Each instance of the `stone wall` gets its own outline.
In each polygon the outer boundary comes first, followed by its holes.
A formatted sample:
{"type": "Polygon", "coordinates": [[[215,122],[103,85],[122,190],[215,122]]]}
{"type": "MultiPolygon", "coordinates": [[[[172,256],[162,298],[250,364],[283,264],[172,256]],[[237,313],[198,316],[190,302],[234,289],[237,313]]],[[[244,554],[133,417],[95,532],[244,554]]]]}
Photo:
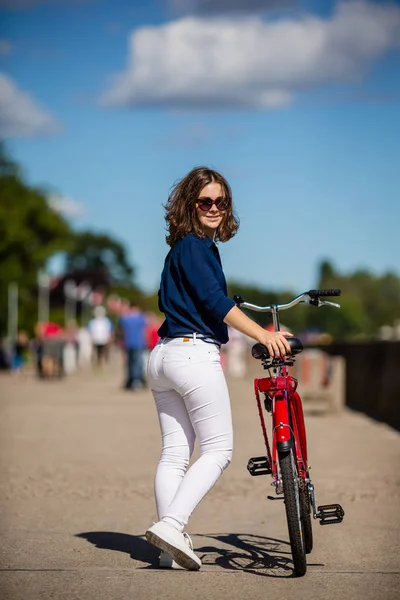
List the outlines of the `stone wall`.
{"type": "Polygon", "coordinates": [[[361,411],[378,420],[383,421],[400,430],[400,341],[377,341],[368,343],[336,343],[322,348],[330,354],[343,356],[346,361],[346,405],[355,410],[361,411]]]}

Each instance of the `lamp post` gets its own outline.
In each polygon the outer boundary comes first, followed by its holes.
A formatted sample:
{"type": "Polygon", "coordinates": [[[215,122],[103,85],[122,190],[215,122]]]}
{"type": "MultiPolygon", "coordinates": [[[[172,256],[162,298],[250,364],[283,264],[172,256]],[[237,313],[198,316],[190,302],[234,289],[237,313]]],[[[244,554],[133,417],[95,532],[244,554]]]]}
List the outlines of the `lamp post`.
{"type": "Polygon", "coordinates": [[[76,294],[77,286],[74,280],[66,280],[64,284],[65,305],[64,309],[64,314],[65,324],[67,325],[70,320],[75,320],[76,316],[76,294]]]}
{"type": "Polygon", "coordinates": [[[37,284],[38,282],[38,322],[45,322],[49,321],[49,303],[50,291],[50,277],[45,271],[41,270],[38,273],[37,284]]]}
{"type": "Polygon", "coordinates": [[[66,280],[64,284],[65,306],[65,324],[72,320],[76,320],[77,302],[82,302],[82,317],[83,319],[84,308],[86,303],[90,305],[92,300],[92,289],[89,283],[85,281],[81,282],[78,286],[73,280],[66,280]]]}
{"type": "Polygon", "coordinates": [[[8,284],[8,342],[10,345],[10,349],[12,348],[18,334],[18,284],[14,282],[8,284]]]}
{"type": "Polygon", "coordinates": [[[93,293],[91,290],[83,302],[82,309],[82,326],[87,326],[88,322],[90,321],[92,308],[94,303],[93,302],[93,293]]]}
{"type": "Polygon", "coordinates": [[[81,302],[81,326],[88,320],[87,318],[86,311],[89,312],[91,304],[91,295],[92,289],[89,283],[83,280],[76,289],[76,296],[78,301],[81,302]],[[88,307],[88,309],[85,308],[88,307]]]}

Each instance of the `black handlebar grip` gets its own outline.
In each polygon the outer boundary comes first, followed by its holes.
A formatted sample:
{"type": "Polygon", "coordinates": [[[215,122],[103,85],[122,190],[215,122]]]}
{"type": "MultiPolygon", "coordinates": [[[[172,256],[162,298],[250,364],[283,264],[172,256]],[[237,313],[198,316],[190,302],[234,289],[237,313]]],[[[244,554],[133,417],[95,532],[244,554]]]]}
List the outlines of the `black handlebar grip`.
{"type": "Polygon", "coordinates": [[[234,294],[233,299],[237,306],[239,306],[245,302],[244,298],[240,295],[235,295],[234,294]]]}
{"type": "Polygon", "coordinates": [[[308,295],[312,298],[317,298],[323,296],[340,296],[341,294],[341,290],[339,289],[323,289],[319,290],[309,290],[308,295]]]}

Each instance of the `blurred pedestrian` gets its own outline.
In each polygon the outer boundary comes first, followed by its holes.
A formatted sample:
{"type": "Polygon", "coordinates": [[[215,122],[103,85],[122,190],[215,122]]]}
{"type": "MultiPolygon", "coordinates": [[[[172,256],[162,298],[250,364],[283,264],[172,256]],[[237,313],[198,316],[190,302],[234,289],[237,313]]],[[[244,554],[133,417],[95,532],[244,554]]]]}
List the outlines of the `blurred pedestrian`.
{"type": "Polygon", "coordinates": [[[35,335],[31,343],[31,349],[35,356],[36,367],[36,371],[38,378],[44,378],[43,371],[42,361],[43,355],[43,343],[44,339],[43,332],[43,328],[40,323],[36,323],[34,331],[35,331],[35,335]]]}
{"type": "Polygon", "coordinates": [[[146,336],[147,320],[144,314],[140,308],[134,305],[129,305],[124,311],[119,320],[119,328],[122,339],[122,345],[125,353],[126,377],[124,385],[124,389],[129,389],[146,386],[146,381],[143,360],[143,355],[146,348],[146,336]]]}
{"type": "Polygon", "coordinates": [[[64,375],[63,364],[64,332],[60,325],[54,322],[48,321],[50,322],[42,322],[38,324],[38,331],[40,342],[40,365],[41,376],[47,379],[60,378],[64,375]]]}
{"type": "Polygon", "coordinates": [[[92,339],[91,335],[87,327],[81,326],[77,332],[78,354],[78,364],[79,368],[85,368],[91,365],[93,348],[92,339]]]}
{"type": "Polygon", "coordinates": [[[13,346],[12,357],[12,368],[13,372],[23,372],[27,364],[29,356],[29,337],[25,331],[20,331],[17,336],[17,338],[13,346]]]}
{"type": "Polygon", "coordinates": [[[147,324],[145,332],[145,341],[146,345],[143,354],[143,365],[144,375],[146,378],[147,370],[147,365],[149,357],[151,352],[157,344],[160,338],[158,334],[158,330],[162,323],[162,321],[154,312],[148,311],[146,315],[147,324]]]}
{"type": "Polygon", "coordinates": [[[63,351],[63,358],[64,370],[67,375],[73,373],[77,370],[78,348],[78,336],[77,338],[78,331],[76,321],[73,319],[67,323],[65,333],[65,343],[63,351]]]}
{"type": "Polygon", "coordinates": [[[9,354],[7,350],[7,340],[4,338],[0,338],[0,370],[8,371],[11,367],[11,362],[9,354]]]}
{"type": "Polygon", "coordinates": [[[109,350],[113,337],[114,326],[106,314],[106,309],[102,306],[97,306],[94,310],[94,318],[91,319],[88,324],[88,329],[91,336],[94,349],[94,353],[93,357],[94,363],[97,367],[102,367],[105,362],[108,362],[109,350]]]}

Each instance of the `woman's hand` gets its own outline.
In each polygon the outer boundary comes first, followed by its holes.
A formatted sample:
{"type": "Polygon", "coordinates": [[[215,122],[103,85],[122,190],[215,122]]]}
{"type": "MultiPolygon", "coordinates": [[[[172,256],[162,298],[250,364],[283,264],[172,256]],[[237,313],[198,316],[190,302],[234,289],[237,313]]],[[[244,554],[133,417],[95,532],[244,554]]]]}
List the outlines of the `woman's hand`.
{"type": "Polygon", "coordinates": [[[264,331],[262,335],[259,336],[259,342],[265,345],[268,349],[270,356],[275,358],[284,357],[288,352],[290,355],[291,349],[289,343],[286,337],[292,337],[293,334],[286,331],[272,332],[264,331]]]}
{"type": "Polygon", "coordinates": [[[271,356],[276,358],[280,357],[284,357],[286,353],[290,353],[290,347],[286,337],[292,337],[293,334],[286,331],[274,332],[267,331],[258,324],[248,317],[235,305],[227,314],[224,319],[225,323],[266,346],[271,356]]]}

